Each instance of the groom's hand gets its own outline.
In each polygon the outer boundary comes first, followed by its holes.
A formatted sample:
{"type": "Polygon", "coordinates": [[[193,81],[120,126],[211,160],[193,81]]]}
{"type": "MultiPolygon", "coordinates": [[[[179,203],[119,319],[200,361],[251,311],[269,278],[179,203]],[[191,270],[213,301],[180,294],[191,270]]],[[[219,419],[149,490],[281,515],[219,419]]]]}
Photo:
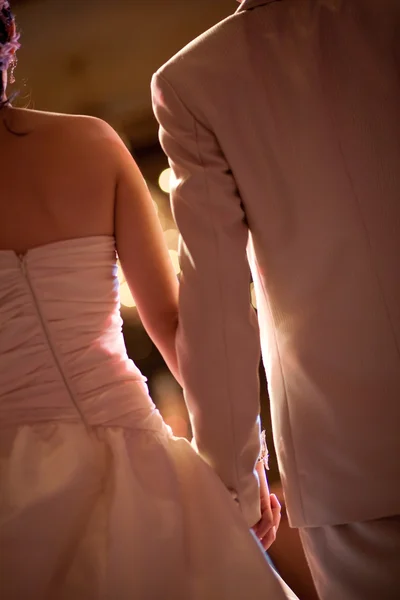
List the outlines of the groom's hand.
{"type": "Polygon", "coordinates": [[[273,494],[270,495],[263,462],[259,462],[256,468],[260,483],[260,497],[261,519],[253,528],[255,534],[266,551],[269,548],[275,540],[281,517],[281,507],[277,497],[273,494]]]}

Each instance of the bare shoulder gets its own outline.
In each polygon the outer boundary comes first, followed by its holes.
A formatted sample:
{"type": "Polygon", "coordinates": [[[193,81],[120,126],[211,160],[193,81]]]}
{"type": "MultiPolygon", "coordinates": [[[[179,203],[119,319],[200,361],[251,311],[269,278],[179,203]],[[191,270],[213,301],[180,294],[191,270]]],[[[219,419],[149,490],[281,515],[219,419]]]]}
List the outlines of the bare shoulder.
{"type": "Polygon", "coordinates": [[[60,128],[61,131],[69,131],[73,135],[83,140],[93,141],[97,142],[103,140],[120,144],[122,141],[117,132],[113,129],[109,123],[99,118],[85,115],[60,115],[61,118],[56,122],[56,126],[60,128]]]}
{"type": "Polygon", "coordinates": [[[114,129],[106,122],[101,119],[95,117],[84,115],[74,115],[26,109],[13,108],[10,114],[10,120],[13,127],[17,130],[29,132],[44,137],[48,137],[55,141],[60,135],[64,141],[66,136],[71,140],[75,139],[81,143],[99,142],[102,140],[119,144],[123,143],[114,129]]]}

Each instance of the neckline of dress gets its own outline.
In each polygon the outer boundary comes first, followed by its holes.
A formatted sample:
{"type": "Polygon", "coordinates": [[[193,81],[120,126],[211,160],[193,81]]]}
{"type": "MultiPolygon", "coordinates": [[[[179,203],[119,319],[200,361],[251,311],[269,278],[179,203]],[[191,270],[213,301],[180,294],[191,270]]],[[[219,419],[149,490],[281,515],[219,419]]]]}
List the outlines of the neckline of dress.
{"type": "Polygon", "coordinates": [[[12,255],[20,259],[26,258],[29,255],[38,251],[42,251],[49,250],[56,248],[60,246],[64,246],[84,244],[86,242],[106,240],[109,241],[114,240],[114,236],[105,234],[101,235],[83,236],[82,237],[68,238],[47,243],[36,246],[29,248],[24,252],[18,252],[13,249],[0,249],[0,254],[12,255]]]}

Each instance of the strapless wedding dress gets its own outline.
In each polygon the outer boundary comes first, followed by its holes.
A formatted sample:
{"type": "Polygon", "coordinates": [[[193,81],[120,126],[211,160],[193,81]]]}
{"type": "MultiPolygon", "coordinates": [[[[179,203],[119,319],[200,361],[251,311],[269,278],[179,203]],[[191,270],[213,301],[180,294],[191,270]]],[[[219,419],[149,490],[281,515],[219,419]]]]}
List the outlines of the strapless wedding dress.
{"type": "Polygon", "coordinates": [[[280,600],[294,597],[272,570],[232,499],[214,472],[200,459],[185,440],[173,437],[150,399],[143,376],[127,356],[121,330],[115,245],[112,237],[100,236],[58,242],[33,249],[21,258],[12,251],[0,251],[0,599],[7,600],[280,600]]]}

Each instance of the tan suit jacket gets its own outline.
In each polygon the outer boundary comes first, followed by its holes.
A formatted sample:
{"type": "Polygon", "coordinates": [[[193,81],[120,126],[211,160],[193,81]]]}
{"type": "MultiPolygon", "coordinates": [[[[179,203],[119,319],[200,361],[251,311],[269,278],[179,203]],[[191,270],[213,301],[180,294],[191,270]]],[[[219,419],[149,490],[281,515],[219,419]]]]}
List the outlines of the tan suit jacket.
{"type": "Polygon", "coordinates": [[[178,353],[198,449],[237,496],[250,526],[259,518],[257,481],[252,471],[258,450],[258,368],[260,338],[271,398],[275,441],[292,526],[319,526],[400,514],[400,2],[395,0],[246,0],[236,13],[187,46],[156,73],[152,85],[155,112],[161,126],[161,141],[177,178],[172,193],[173,211],[183,238],[178,353]],[[251,309],[249,295],[249,261],[257,292],[258,324],[251,309]]]}

